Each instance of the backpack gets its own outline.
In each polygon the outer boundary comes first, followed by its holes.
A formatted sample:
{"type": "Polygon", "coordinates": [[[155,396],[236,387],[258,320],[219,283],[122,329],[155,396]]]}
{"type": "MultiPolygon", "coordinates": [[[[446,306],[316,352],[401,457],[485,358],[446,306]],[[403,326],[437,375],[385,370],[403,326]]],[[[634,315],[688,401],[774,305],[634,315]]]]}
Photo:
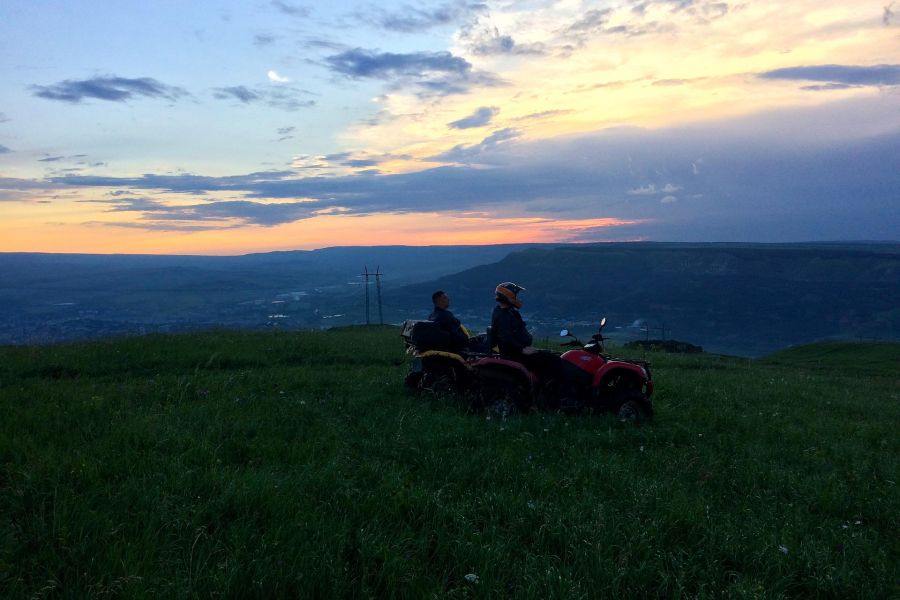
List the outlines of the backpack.
{"type": "Polygon", "coordinates": [[[412,346],[419,350],[452,350],[453,346],[453,342],[449,333],[441,329],[438,324],[432,321],[422,320],[408,320],[404,322],[401,335],[408,346],[412,346]]]}

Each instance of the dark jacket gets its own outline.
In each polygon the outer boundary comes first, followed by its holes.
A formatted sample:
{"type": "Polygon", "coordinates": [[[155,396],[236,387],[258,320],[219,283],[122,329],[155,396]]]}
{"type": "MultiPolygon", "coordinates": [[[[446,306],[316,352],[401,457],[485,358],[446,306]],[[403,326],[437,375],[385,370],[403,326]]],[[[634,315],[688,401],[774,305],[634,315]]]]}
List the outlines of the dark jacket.
{"type": "Polygon", "coordinates": [[[513,307],[502,307],[498,305],[493,310],[491,321],[491,334],[493,343],[497,346],[502,355],[516,356],[521,354],[523,348],[531,345],[533,341],[531,334],[527,331],[525,323],[518,310],[513,307]]]}
{"type": "Polygon", "coordinates": [[[449,347],[461,349],[466,346],[468,342],[468,336],[462,331],[460,321],[456,319],[452,312],[448,310],[435,307],[428,320],[437,323],[440,328],[449,335],[449,347]]]}

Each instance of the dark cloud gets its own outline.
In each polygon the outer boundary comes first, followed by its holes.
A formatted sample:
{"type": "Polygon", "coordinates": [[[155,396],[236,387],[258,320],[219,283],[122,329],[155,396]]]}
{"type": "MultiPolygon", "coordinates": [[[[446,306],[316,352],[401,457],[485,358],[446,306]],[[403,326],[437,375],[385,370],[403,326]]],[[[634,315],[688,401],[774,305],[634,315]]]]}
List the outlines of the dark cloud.
{"type": "Polygon", "coordinates": [[[268,87],[260,87],[253,89],[242,86],[232,86],[228,87],[217,88],[212,91],[215,98],[225,100],[235,99],[245,104],[260,102],[272,107],[290,111],[311,107],[316,104],[314,100],[305,99],[311,92],[288,86],[268,87]]]}
{"type": "MultiPolygon", "coordinates": [[[[409,155],[388,153],[375,155],[364,152],[341,152],[318,157],[321,162],[314,165],[314,168],[319,168],[328,169],[338,167],[347,167],[357,169],[368,167],[374,167],[384,162],[394,160],[407,160],[411,158],[409,155]]],[[[367,171],[360,171],[356,174],[365,173],[372,173],[376,171],[369,170],[367,171]]]]}
{"type": "Polygon", "coordinates": [[[500,33],[497,27],[486,25],[481,25],[477,23],[463,28],[460,34],[462,40],[473,54],[482,56],[497,55],[541,55],[547,53],[544,45],[539,43],[525,44],[518,44],[511,35],[500,33]]]}
{"type": "MultiPolygon", "coordinates": [[[[638,11],[639,17],[630,22],[609,27],[610,18],[613,12],[611,8],[589,10],[578,19],[559,32],[562,37],[572,41],[577,46],[583,46],[588,39],[603,35],[623,35],[629,37],[635,37],[674,30],[674,25],[670,23],[661,23],[654,21],[646,22],[642,21],[643,12],[638,11]]],[[[641,8],[645,10],[652,2],[632,8],[641,8]]],[[[575,48],[563,48],[563,55],[567,54],[575,48]]],[[[662,2],[668,6],[669,2],[662,2]]],[[[676,7],[681,5],[676,3],[676,7]]]]}
{"type": "MultiPolygon", "coordinates": [[[[212,177],[192,174],[168,175],[147,174],[137,178],[120,178],[97,176],[79,176],[75,178],[52,178],[46,181],[51,185],[69,185],[147,189],[153,189],[177,193],[200,194],[217,191],[244,190],[262,182],[276,182],[296,175],[291,171],[262,171],[243,175],[223,177],[212,177]]],[[[4,181],[0,178],[0,190],[4,181]]]]}
{"type": "Polygon", "coordinates": [[[259,100],[261,96],[256,92],[244,86],[232,86],[230,87],[216,88],[214,91],[214,97],[218,99],[237,99],[243,103],[247,103],[259,100]]]}
{"type": "Polygon", "coordinates": [[[378,165],[380,161],[373,159],[349,159],[345,164],[350,167],[357,168],[369,167],[373,167],[378,165]]]}
{"type": "Polygon", "coordinates": [[[397,87],[414,85],[422,89],[420,96],[459,94],[466,93],[474,86],[492,86],[503,85],[502,81],[492,74],[483,72],[474,72],[470,63],[464,59],[447,52],[384,53],[356,48],[326,58],[326,63],[332,71],[353,79],[366,78],[386,81],[397,87]]]}
{"type": "Polygon", "coordinates": [[[258,47],[265,47],[274,44],[277,38],[273,34],[262,33],[260,34],[256,34],[253,41],[254,45],[258,47]]]}
{"type": "Polygon", "coordinates": [[[296,5],[292,3],[281,0],[272,0],[271,4],[279,11],[284,14],[292,17],[301,18],[307,18],[310,14],[310,10],[308,7],[296,5]]]}
{"type": "Polygon", "coordinates": [[[51,194],[67,186],[53,183],[46,180],[38,180],[11,178],[5,178],[0,175],[0,201],[36,202],[35,196],[51,194]]]}
{"type": "Polygon", "coordinates": [[[82,203],[101,204],[112,205],[106,212],[134,212],[157,211],[165,211],[169,209],[169,205],[157,200],[144,197],[123,197],[119,196],[112,199],[92,200],[77,200],[76,202],[82,203]]]}
{"type": "Polygon", "coordinates": [[[471,14],[484,11],[488,7],[481,3],[473,3],[462,1],[448,2],[429,10],[409,6],[405,6],[401,11],[391,12],[376,8],[371,14],[357,14],[358,18],[368,23],[387,30],[404,33],[420,33],[436,27],[453,24],[468,18],[471,14]]]}
{"type": "Polygon", "coordinates": [[[231,224],[225,223],[207,224],[195,225],[163,220],[156,222],[144,220],[133,222],[116,222],[92,221],[81,223],[86,226],[110,227],[151,231],[182,232],[195,232],[217,230],[234,229],[244,226],[241,224],[231,224]]]}
{"type": "Polygon", "coordinates": [[[480,107],[470,115],[461,119],[448,123],[449,127],[457,129],[464,129],[480,127],[488,125],[494,116],[498,114],[500,109],[497,107],[480,107]]]}
{"type": "Polygon", "coordinates": [[[401,76],[408,77],[421,77],[430,73],[448,73],[458,75],[468,74],[471,70],[471,64],[463,58],[455,56],[448,52],[420,52],[403,54],[391,53],[382,53],[357,48],[326,58],[326,62],[333,71],[352,78],[370,78],[388,80],[401,76]]]}
{"type": "Polygon", "coordinates": [[[278,128],[277,131],[278,135],[288,135],[293,133],[296,129],[296,127],[292,126],[288,126],[286,127],[278,128]]]}
{"type": "Polygon", "coordinates": [[[803,91],[822,91],[841,90],[861,87],[862,86],[839,83],[827,83],[825,84],[819,84],[804,86],[800,87],[803,91]]]}
{"type": "Polygon", "coordinates": [[[603,31],[609,20],[612,9],[606,8],[604,9],[598,9],[590,10],[585,13],[577,20],[567,27],[568,33],[577,34],[593,33],[603,31]]]}
{"type": "Polygon", "coordinates": [[[79,159],[87,157],[87,154],[79,154],[66,156],[61,155],[55,156],[47,156],[38,160],[38,162],[57,162],[62,160],[66,160],[79,159]]]}
{"type": "Polygon", "coordinates": [[[4,114],[5,113],[0,112],[0,123],[7,122],[11,120],[4,114]]]}
{"type": "Polygon", "coordinates": [[[892,2],[888,5],[883,7],[884,9],[882,21],[885,26],[890,26],[895,14],[892,8],[895,2],[892,2]]]}
{"type": "MultiPolygon", "coordinates": [[[[856,66],[829,64],[827,65],[803,66],[778,69],[762,73],[758,76],[764,79],[819,81],[837,85],[852,86],[889,86],[900,85],[900,65],[883,64],[870,66],[856,66]]],[[[818,86],[822,89],[837,89],[826,87],[818,86]]]]}
{"type": "Polygon", "coordinates": [[[429,158],[428,160],[436,162],[459,163],[471,163],[478,162],[484,155],[489,153],[505,142],[511,141],[522,134],[519,130],[512,128],[505,128],[492,133],[477,144],[469,145],[460,144],[455,146],[448,151],[429,158]]]}
{"type": "Polygon", "coordinates": [[[9,148],[3,145],[0,145],[0,154],[12,153],[13,151],[9,148]]]}
{"type": "Polygon", "coordinates": [[[78,103],[87,98],[120,102],[130,100],[138,97],[159,98],[170,100],[175,100],[188,94],[182,88],[166,85],[152,78],[138,78],[134,79],[111,76],[109,77],[96,77],[84,80],[65,80],[59,83],[45,86],[39,85],[30,86],[34,96],[46,99],[74,103],[78,103]]]}
{"type": "MultiPolygon", "coordinates": [[[[632,11],[634,14],[642,16],[646,14],[648,8],[652,6],[660,6],[665,7],[677,12],[693,7],[695,4],[694,0],[647,0],[636,4],[632,7],[632,11]]],[[[715,3],[719,4],[723,3],[715,3]]]]}
{"type": "Polygon", "coordinates": [[[343,51],[349,49],[350,47],[343,43],[331,40],[311,38],[312,39],[307,39],[300,43],[304,49],[328,50],[333,51],[343,51]]]}

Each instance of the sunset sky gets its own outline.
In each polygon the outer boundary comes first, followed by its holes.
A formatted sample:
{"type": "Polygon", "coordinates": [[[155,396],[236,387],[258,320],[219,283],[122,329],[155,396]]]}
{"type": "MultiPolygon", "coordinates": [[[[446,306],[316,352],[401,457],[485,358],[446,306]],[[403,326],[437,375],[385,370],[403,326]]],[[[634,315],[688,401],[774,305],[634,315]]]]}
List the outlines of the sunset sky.
{"type": "Polygon", "coordinates": [[[253,0],[216,2],[4,0],[0,8],[0,251],[228,254],[342,245],[608,241],[625,240],[728,241],[900,240],[900,4],[881,0],[562,0],[395,2],[253,0]]]}

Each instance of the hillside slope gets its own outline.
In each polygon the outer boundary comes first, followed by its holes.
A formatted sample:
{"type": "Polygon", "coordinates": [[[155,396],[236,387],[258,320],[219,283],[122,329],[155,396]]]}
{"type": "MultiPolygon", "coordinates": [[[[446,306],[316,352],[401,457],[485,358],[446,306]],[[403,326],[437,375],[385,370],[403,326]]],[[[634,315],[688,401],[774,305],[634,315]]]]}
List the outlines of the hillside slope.
{"type": "Polygon", "coordinates": [[[491,597],[560,598],[721,596],[732,597],[888,597],[897,594],[900,443],[894,428],[900,417],[900,390],[895,376],[822,369],[807,370],[716,356],[650,355],[656,382],[655,422],[637,429],[604,417],[529,414],[502,421],[471,413],[455,397],[410,397],[401,387],[407,363],[396,328],[354,328],[316,333],[238,333],[222,331],[43,347],[0,347],[0,597],[16,599],[43,595],[153,597],[491,597]]]}
{"type": "Polygon", "coordinates": [[[851,373],[855,372],[872,373],[900,377],[900,343],[882,342],[827,342],[791,348],[768,355],[762,359],[764,363],[782,366],[836,370],[840,370],[851,373]]]}
{"type": "MultiPolygon", "coordinates": [[[[214,325],[260,329],[274,322],[293,328],[331,326],[329,306],[352,295],[356,303],[362,302],[361,274],[366,266],[373,272],[380,268],[385,286],[397,286],[450,273],[505,257],[509,252],[531,247],[529,243],[487,246],[425,246],[334,247],[310,251],[292,251],[230,256],[102,255],[22,253],[0,253],[0,343],[40,343],[103,337],[113,334],[153,331],[181,331],[214,325]]],[[[361,311],[354,311],[355,323],[362,320],[361,311]]]]}
{"type": "Polygon", "coordinates": [[[755,355],[796,344],[833,336],[900,339],[900,245],[868,246],[809,245],[665,244],[640,243],[535,249],[514,253],[496,263],[480,266],[426,283],[408,286],[388,298],[407,307],[415,297],[423,305],[433,289],[445,289],[451,294],[456,313],[475,326],[486,324],[493,302],[493,290],[498,282],[509,280],[526,286],[523,313],[530,324],[548,332],[580,322],[597,322],[602,315],[609,317],[611,335],[625,338],[645,335],[644,327],[651,327],[650,337],[668,336],[694,343],[715,351],[755,355]]]}

